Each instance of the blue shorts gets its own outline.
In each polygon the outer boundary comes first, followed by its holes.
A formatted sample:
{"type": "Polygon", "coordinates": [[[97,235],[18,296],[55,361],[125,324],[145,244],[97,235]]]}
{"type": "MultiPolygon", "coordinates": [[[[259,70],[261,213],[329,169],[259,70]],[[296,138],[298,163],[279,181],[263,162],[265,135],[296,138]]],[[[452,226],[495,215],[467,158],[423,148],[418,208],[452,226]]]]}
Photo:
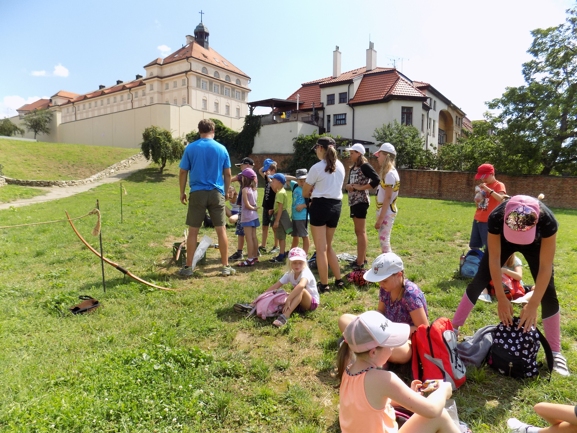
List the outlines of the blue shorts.
{"type": "Polygon", "coordinates": [[[238,217],[236,225],[235,235],[240,236],[245,236],[244,230],[241,224],[241,213],[239,210],[238,215],[238,217]]]}
{"type": "MultiPolygon", "coordinates": [[[[258,218],[255,219],[247,222],[242,222],[241,225],[243,228],[246,227],[255,227],[255,228],[260,226],[260,222],[258,218]]],[[[244,234],[244,229],[243,232],[244,234]]]]}

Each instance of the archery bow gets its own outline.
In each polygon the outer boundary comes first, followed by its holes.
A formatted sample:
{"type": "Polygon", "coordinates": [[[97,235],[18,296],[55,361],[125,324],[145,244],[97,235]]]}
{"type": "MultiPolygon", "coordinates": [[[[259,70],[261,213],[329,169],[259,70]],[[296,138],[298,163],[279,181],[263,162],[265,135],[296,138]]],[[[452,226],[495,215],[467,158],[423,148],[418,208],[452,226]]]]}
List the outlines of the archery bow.
{"type": "Polygon", "coordinates": [[[135,275],[130,272],[129,270],[125,269],[116,263],[107,258],[102,255],[89,244],[82,236],[78,231],[74,225],[67,211],[65,211],[68,220],[73,230],[80,240],[85,244],[87,248],[91,251],[98,257],[124,274],[128,276],[136,281],[146,285],[160,290],[171,291],[178,291],[177,289],[173,289],[160,286],[154,284],[146,281],[135,275]]]}

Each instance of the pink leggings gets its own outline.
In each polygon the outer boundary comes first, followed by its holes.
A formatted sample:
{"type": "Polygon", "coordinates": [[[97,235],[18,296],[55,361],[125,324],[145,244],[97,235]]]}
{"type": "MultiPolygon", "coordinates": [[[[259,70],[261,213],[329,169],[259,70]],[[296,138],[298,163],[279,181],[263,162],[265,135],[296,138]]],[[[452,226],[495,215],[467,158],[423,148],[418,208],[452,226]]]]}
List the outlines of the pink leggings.
{"type": "Polygon", "coordinates": [[[383,253],[392,252],[390,242],[390,238],[392,229],[396,214],[390,214],[385,216],[383,220],[382,224],[378,231],[379,233],[379,238],[381,249],[383,253]]]}

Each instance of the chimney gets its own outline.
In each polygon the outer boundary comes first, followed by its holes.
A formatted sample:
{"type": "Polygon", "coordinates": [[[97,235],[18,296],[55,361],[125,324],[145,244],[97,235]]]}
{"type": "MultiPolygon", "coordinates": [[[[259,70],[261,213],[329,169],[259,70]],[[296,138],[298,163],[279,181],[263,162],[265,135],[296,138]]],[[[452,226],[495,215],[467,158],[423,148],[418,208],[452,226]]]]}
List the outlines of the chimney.
{"type": "Polygon", "coordinates": [[[123,83],[123,81],[121,80],[117,80],[116,83],[118,85],[123,83]]]}
{"type": "Polygon", "coordinates": [[[190,35],[186,35],[186,45],[190,44],[194,42],[194,37],[190,35]]]}
{"type": "Polygon", "coordinates": [[[341,53],[339,50],[339,46],[336,46],[335,50],[333,53],[333,78],[337,78],[341,73],[341,53]]]}
{"type": "Polygon", "coordinates": [[[144,77],[141,75],[137,74],[136,76],[136,80],[142,79],[144,77]]]}
{"type": "Polygon", "coordinates": [[[370,71],[376,68],[377,67],[376,62],[377,64],[377,53],[374,49],[374,44],[373,42],[369,42],[369,47],[366,51],[366,71],[370,71]]]}
{"type": "Polygon", "coordinates": [[[99,85],[99,90],[101,90],[105,88],[107,86],[103,85],[99,85]]]}

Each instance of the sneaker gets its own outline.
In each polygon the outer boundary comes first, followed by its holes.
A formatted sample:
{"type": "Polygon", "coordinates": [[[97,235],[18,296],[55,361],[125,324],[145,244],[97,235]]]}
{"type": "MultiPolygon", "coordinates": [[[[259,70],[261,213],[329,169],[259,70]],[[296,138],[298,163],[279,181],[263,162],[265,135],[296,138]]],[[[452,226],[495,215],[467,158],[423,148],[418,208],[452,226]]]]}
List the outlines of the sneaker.
{"type": "Polygon", "coordinates": [[[325,293],[330,291],[330,285],[326,284],[327,285],[322,284],[319,280],[319,282],[317,282],[317,289],[319,293],[325,293]]]}
{"type": "Polygon", "coordinates": [[[241,313],[247,314],[251,312],[253,308],[254,307],[250,304],[235,303],[233,307],[234,311],[241,313]]]}
{"type": "Polygon", "coordinates": [[[488,303],[492,303],[492,300],[490,295],[488,294],[481,294],[480,296],[479,294],[478,300],[488,303]]]}
{"type": "Polygon", "coordinates": [[[236,251],[236,252],[227,258],[230,260],[243,260],[244,256],[242,251],[236,251]]]}
{"type": "Polygon", "coordinates": [[[193,275],[193,271],[192,267],[184,267],[177,271],[177,275],[183,277],[190,277],[193,275]]]}
{"type": "Polygon", "coordinates": [[[221,271],[221,275],[223,276],[227,276],[234,275],[236,272],[235,268],[234,270],[229,264],[228,266],[224,266],[221,271]]]}
{"type": "Polygon", "coordinates": [[[566,377],[570,376],[570,372],[569,372],[566,359],[561,353],[557,352],[553,354],[553,361],[554,359],[553,367],[553,371],[554,371],[563,376],[566,377]]]}
{"type": "Polygon", "coordinates": [[[526,433],[530,427],[534,427],[533,426],[522,422],[515,418],[511,418],[507,420],[507,425],[510,430],[510,433],[526,433]]]}
{"type": "Polygon", "coordinates": [[[259,254],[266,254],[267,252],[265,247],[263,246],[259,246],[258,248],[259,254]]]}
{"type": "Polygon", "coordinates": [[[280,248],[278,247],[273,247],[269,252],[269,254],[276,254],[280,253],[280,248]]]}
{"type": "Polygon", "coordinates": [[[269,262],[274,263],[284,263],[285,261],[285,254],[279,254],[279,255],[269,260],[269,262]]]}
{"type": "Polygon", "coordinates": [[[334,285],[336,289],[341,289],[345,288],[345,282],[341,279],[335,279],[334,285]]]}
{"type": "Polygon", "coordinates": [[[282,327],[286,325],[287,324],[287,320],[286,316],[283,315],[285,314],[280,314],[273,323],[274,326],[278,327],[282,327]]]}

